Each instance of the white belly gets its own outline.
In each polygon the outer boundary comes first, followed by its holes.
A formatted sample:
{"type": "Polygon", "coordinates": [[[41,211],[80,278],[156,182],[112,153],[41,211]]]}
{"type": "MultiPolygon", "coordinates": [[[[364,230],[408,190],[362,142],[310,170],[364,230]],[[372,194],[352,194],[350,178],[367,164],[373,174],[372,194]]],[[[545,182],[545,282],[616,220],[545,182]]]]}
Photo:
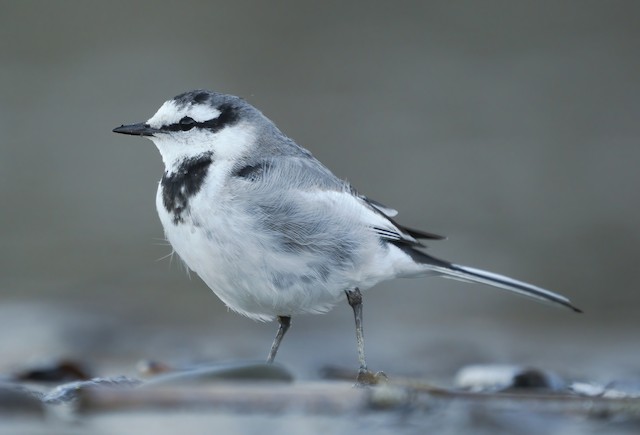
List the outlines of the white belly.
{"type": "Polygon", "coordinates": [[[279,316],[289,316],[306,313],[324,313],[345,297],[345,290],[353,286],[347,277],[333,276],[326,280],[317,279],[317,272],[308,266],[300,255],[271,251],[272,244],[266,235],[257,234],[247,215],[219,203],[213,207],[202,204],[202,199],[197,195],[191,199],[191,212],[183,215],[185,222],[176,224],[164,207],[159,192],[157,199],[157,208],[167,238],[176,252],[190,269],[197,273],[200,277],[229,308],[253,319],[267,321],[279,316]]]}

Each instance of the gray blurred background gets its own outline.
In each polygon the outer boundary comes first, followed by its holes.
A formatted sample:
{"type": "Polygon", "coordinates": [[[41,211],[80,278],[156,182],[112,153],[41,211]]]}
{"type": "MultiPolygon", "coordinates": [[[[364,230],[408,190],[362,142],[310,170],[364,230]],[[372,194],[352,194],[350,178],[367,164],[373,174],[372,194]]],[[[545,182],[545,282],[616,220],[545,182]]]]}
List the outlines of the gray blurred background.
{"type": "MultiPolygon", "coordinates": [[[[110,133],[116,125],[147,120],[165,99],[195,87],[242,95],[274,120],[281,129],[365,194],[400,210],[400,222],[449,236],[448,240],[429,244],[433,255],[517,277],[565,294],[586,312],[582,316],[482,287],[433,278],[387,282],[365,293],[365,326],[370,366],[395,374],[418,374],[446,379],[463,364],[481,362],[534,364],[573,376],[608,379],[639,374],[637,269],[640,256],[640,121],[640,3],[633,1],[471,1],[387,2],[259,2],[156,1],[64,2],[0,2],[0,341],[2,369],[53,356],[77,357],[110,374],[131,373],[138,358],[157,358],[173,361],[265,358],[277,325],[256,323],[229,312],[195,275],[189,279],[177,257],[170,261],[154,206],[155,188],[164,168],[152,142],[110,133]]],[[[297,317],[278,358],[302,377],[314,378],[325,363],[356,367],[352,312],[345,303],[325,316],[297,317]]]]}

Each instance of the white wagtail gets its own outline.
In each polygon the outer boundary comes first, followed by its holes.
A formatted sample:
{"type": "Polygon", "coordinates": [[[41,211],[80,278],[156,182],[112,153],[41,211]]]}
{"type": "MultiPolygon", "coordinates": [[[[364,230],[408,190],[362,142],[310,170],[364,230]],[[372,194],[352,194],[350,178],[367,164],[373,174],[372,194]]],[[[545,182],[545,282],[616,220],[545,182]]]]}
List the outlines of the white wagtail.
{"type": "Polygon", "coordinates": [[[194,270],[229,308],[250,318],[263,321],[278,319],[279,327],[267,361],[272,362],[294,315],[326,312],[345,297],[354,311],[361,381],[370,376],[365,359],[362,320],[362,291],[391,278],[433,275],[491,285],[540,300],[553,302],[578,311],[567,298],[544,289],[497,274],[448,262],[425,254],[421,240],[444,238],[438,235],[406,227],[394,221],[397,211],[358,193],[350,184],[338,178],[308,151],[286,136],[258,110],[241,98],[203,90],[193,90],[166,101],[147,122],[116,127],[113,132],[147,137],[155,143],[163,159],[165,171],[157,189],[156,206],[167,238],[189,269],[194,270]]]}

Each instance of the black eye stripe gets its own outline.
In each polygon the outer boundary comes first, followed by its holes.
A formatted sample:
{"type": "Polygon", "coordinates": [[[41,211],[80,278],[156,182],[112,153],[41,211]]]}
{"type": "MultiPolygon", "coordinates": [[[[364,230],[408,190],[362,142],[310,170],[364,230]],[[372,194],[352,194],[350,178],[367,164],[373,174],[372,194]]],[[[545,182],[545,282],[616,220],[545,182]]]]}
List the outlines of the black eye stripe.
{"type": "Polygon", "coordinates": [[[202,122],[198,122],[187,116],[184,117],[177,123],[161,127],[160,130],[165,131],[187,131],[195,128],[206,129],[212,132],[216,132],[226,127],[237,123],[239,116],[238,110],[230,104],[224,104],[218,107],[220,114],[218,117],[202,122]]]}

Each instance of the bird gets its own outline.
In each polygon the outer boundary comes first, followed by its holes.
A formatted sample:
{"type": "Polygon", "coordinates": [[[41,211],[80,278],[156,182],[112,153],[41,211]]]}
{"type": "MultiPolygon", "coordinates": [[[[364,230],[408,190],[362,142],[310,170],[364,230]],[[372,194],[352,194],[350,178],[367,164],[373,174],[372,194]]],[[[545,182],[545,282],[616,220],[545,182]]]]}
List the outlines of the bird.
{"type": "Polygon", "coordinates": [[[163,103],[154,115],[145,122],[118,126],[112,132],[149,138],[160,152],[165,169],[157,189],[156,206],[167,240],[188,268],[196,273],[229,309],[257,321],[278,321],[278,328],[266,361],[272,364],[294,316],[326,312],[345,299],[352,308],[356,327],[356,345],[359,365],[357,382],[373,383],[374,375],[367,366],[364,345],[362,292],[381,282],[396,278],[435,276],[488,285],[581,312],[565,296],[509,277],[439,259],[425,252],[424,241],[445,239],[440,235],[408,227],[395,221],[398,211],[360,193],[347,182],[337,177],[308,151],[283,133],[262,112],[241,97],[200,89],[183,93],[163,103]]]}

